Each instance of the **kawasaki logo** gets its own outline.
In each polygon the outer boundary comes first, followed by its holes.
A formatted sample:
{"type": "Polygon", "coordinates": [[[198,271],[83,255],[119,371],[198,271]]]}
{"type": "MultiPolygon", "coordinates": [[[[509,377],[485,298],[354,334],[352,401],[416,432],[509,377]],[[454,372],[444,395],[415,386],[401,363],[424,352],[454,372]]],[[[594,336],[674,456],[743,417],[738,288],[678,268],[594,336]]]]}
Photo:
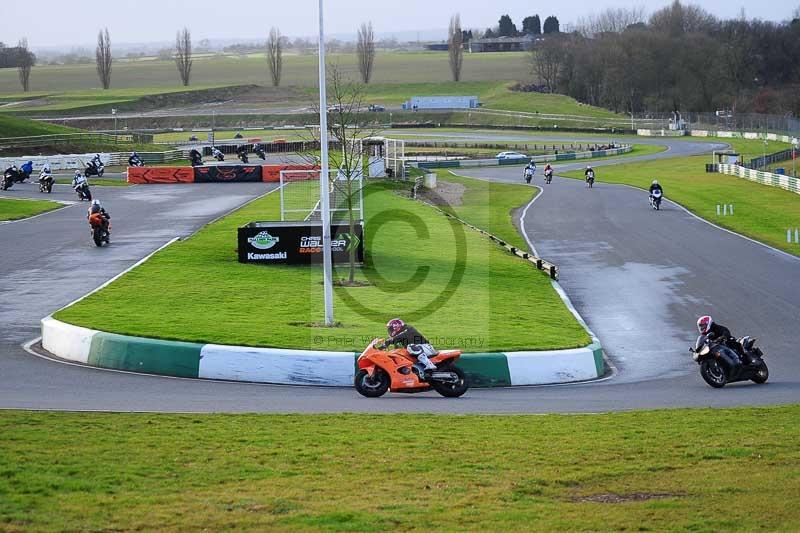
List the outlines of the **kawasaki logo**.
{"type": "Polygon", "coordinates": [[[255,236],[248,238],[248,243],[254,247],[260,250],[266,250],[271,248],[276,245],[280,241],[279,237],[274,237],[270,235],[267,231],[262,231],[255,236]]]}

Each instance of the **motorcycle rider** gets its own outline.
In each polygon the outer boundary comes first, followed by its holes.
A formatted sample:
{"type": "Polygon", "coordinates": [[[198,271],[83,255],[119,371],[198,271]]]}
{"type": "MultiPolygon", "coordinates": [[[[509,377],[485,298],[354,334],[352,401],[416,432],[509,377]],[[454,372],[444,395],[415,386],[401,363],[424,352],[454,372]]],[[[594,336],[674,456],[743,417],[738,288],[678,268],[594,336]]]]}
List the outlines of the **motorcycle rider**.
{"type": "Polygon", "coordinates": [[[663,189],[661,185],[659,184],[658,180],[654,179],[652,182],[650,188],[649,186],[649,191],[651,195],[656,191],[662,192],[661,193],[663,197],[663,189]]]}
{"type": "Polygon", "coordinates": [[[238,147],[237,148],[236,153],[237,151],[237,156],[244,162],[246,162],[247,158],[248,148],[246,144],[243,144],[238,147]]]}
{"type": "MultiPolygon", "coordinates": [[[[86,177],[81,174],[80,170],[76,170],[72,181],[72,185],[73,189],[77,192],[85,186],[88,187],[88,181],[86,177]]],[[[79,194],[83,200],[83,194],[79,193],[79,194]]]]}
{"type": "Polygon", "coordinates": [[[524,177],[527,183],[530,183],[534,175],[535,171],[535,163],[531,162],[524,168],[524,177]]]}
{"type": "Polygon", "coordinates": [[[29,178],[33,171],[33,162],[29,160],[23,164],[19,167],[20,177],[20,181],[24,181],[29,178]]]}
{"type": "Polygon", "coordinates": [[[102,218],[103,222],[103,229],[108,233],[110,233],[109,228],[109,224],[110,216],[98,199],[93,199],[89,208],[87,211],[87,219],[89,219],[91,215],[95,214],[99,214],[102,218]]]}
{"type": "Polygon", "coordinates": [[[734,338],[728,328],[720,324],[715,323],[711,316],[706,315],[699,318],[697,322],[697,327],[700,334],[705,336],[711,341],[720,343],[734,350],[742,359],[742,363],[746,365],[751,363],[751,359],[736,338],[734,338]]]}
{"type": "Polygon", "coordinates": [[[43,184],[45,180],[51,180],[53,179],[51,167],[48,161],[43,165],[38,181],[41,184],[43,184]]]}
{"type": "Polygon", "coordinates": [[[144,166],[143,162],[138,153],[134,151],[131,155],[128,160],[129,166],[144,166]]]}
{"type": "Polygon", "coordinates": [[[192,148],[189,154],[190,160],[193,166],[201,165],[202,163],[202,155],[196,148],[192,148]]]}
{"type": "Polygon", "coordinates": [[[406,324],[403,320],[397,318],[390,320],[387,324],[387,332],[389,336],[384,342],[380,349],[385,349],[387,345],[399,345],[407,349],[409,353],[417,358],[418,362],[424,366],[423,371],[436,370],[436,365],[428,358],[438,353],[431,345],[427,339],[414,327],[406,324]]]}
{"type": "Polygon", "coordinates": [[[216,147],[212,147],[212,156],[216,159],[220,161],[224,161],[224,154],[216,147]]]}
{"type": "Polygon", "coordinates": [[[544,172],[545,177],[552,176],[553,172],[554,171],[552,166],[548,163],[545,165],[544,172]]]}
{"type": "Polygon", "coordinates": [[[595,175],[594,171],[591,166],[587,166],[585,172],[585,179],[587,183],[587,187],[590,187],[592,182],[594,181],[595,175]]]}

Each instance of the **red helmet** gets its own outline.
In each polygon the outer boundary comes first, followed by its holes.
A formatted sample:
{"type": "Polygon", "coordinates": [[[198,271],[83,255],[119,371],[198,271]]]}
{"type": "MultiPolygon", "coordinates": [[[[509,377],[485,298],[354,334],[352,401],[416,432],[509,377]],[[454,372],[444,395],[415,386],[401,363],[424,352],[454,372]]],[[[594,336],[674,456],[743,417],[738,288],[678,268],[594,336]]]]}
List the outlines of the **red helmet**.
{"type": "Polygon", "coordinates": [[[707,334],[714,323],[711,316],[706,315],[699,318],[697,322],[697,327],[700,334],[705,335],[707,334]]]}
{"type": "Polygon", "coordinates": [[[393,337],[402,331],[405,327],[404,321],[398,318],[390,320],[387,324],[387,332],[390,337],[393,337]]]}

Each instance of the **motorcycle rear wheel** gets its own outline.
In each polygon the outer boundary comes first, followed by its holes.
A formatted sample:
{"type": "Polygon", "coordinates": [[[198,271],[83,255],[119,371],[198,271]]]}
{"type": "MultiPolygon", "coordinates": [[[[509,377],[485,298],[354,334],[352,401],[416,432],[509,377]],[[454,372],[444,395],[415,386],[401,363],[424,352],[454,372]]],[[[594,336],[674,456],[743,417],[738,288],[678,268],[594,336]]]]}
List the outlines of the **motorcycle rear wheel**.
{"type": "Polygon", "coordinates": [[[431,386],[442,396],[450,398],[456,398],[461,396],[469,389],[465,373],[460,368],[453,366],[449,366],[438,370],[455,373],[459,378],[456,383],[450,383],[434,381],[431,382],[431,386]]]}
{"type": "Polygon", "coordinates": [[[714,388],[722,388],[727,384],[728,380],[723,368],[716,359],[707,359],[702,362],[700,367],[701,375],[708,385],[714,388]]]}
{"type": "Polygon", "coordinates": [[[769,371],[766,363],[762,361],[757,370],[755,374],[751,379],[754,383],[759,384],[763,384],[768,380],[769,376],[769,371]]]}
{"type": "Polygon", "coordinates": [[[390,384],[390,378],[388,374],[380,368],[376,368],[371,378],[365,369],[360,370],[355,377],[354,384],[357,391],[363,396],[370,398],[376,398],[382,396],[388,391],[390,384]]]}
{"type": "Polygon", "coordinates": [[[94,227],[92,232],[94,244],[98,247],[102,247],[104,239],[103,234],[102,228],[98,227],[94,227]]]}

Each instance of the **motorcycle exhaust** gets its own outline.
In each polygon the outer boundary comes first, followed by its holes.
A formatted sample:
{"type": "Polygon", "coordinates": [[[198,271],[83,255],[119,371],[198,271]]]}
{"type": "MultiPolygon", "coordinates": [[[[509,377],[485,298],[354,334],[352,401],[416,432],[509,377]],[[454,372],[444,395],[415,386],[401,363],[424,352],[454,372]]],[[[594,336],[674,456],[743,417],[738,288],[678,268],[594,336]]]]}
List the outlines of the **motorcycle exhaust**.
{"type": "Polygon", "coordinates": [[[430,379],[433,379],[439,381],[451,383],[455,383],[458,381],[458,377],[455,373],[451,372],[432,372],[430,379]]]}

